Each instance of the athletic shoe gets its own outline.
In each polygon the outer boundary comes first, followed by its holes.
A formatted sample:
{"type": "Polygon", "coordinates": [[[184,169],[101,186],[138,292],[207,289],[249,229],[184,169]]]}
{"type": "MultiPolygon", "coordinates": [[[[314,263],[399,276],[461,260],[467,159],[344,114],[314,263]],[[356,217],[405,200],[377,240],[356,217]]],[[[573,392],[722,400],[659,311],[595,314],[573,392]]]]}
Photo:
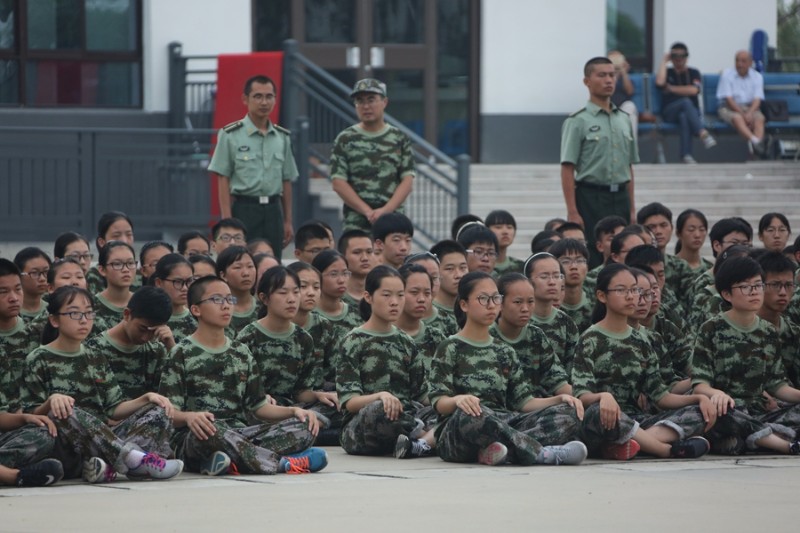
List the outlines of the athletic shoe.
{"type": "Polygon", "coordinates": [[[560,446],[545,446],[540,453],[537,461],[541,464],[556,465],[577,465],[583,462],[588,455],[588,451],[585,445],[579,441],[572,441],[560,446]]]}
{"type": "Polygon", "coordinates": [[[688,155],[683,156],[683,160],[682,158],[683,163],[692,165],[697,164],[697,162],[692,156],[687,154],[688,155]]]}
{"type": "Polygon", "coordinates": [[[425,433],[424,427],[425,425],[423,421],[419,418],[415,418],[415,422],[416,424],[414,428],[410,431],[408,435],[412,440],[421,438],[425,433]]]}
{"type": "Polygon", "coordinates": [[[278,472],[284,472],[288,474],[298,474],[318,472],[326,467],[328,463],[328,459],[327,452],[321,448],[315,447],[311,447],[302,452],[295,454],[283,456],[280,460],[278,467],[278,472]]]}
{"type": "Polygon", "coordinates": [[[128,470],[127,477],[131,479],[152,479],[165,480],[173,478],[177,476],[182,472],[184,465],[183,461],[179,460],[165,460],[155,453],[151,452],[145,455],[138,467],[128,470]]]}
{"type": "Polygon", "coordinates": [[[800,441],[797,441],[797,440],[790,443],[790,454],[793,455],[800,455],[800,441]]]}
{"type": "Polygon", "coordinates": [[[615,443],[607,444],[602,451],[602,459],[624,461],[629,460],[636,456],[640,449],[640,446],[637,441],[632,439],[620,444],[615,443]]]}
{"type": "Polygon", "coordinates": [[[710,449],[710,445],[709,441],[702,437],[697,436],[673,443],[670,452],[670,457],[675,458],[697,458],[706,454],[710,449]]]}
{"type": "Polygon", "coordinates": [[[493,466],[498,465],[506,461],[508,454],[508,450],[506,446],[499,442],[494,442],[478,451],[478,462],[482,464],[493,466]]]}
{"type": "Polygon", "coordinates": [[[14,484],[19,487],[38,487],[51,485],[61,480],[64,474],[62,463],[55,459],[45,459],[41,461],[21,468],[18,473],[14,484]]]}
{"type": "Polygon", "coordinates": [[[717,142],[711,134],[708,134],[700,139],[702,140],[705,149],[709,149],[712,148],[717,145],[717,142]]]}
{"type": "Polygon", "coordinates": [[[201,467],[200,474],[211,476],[217,476],[228,473],[231,463],[230,457],[225,453],[220,451],[216,451],[205,461],[201,467]]]}
{"type": "Polygon", "coordinates": [[[117,475],[116,471],[102,459],[98,457],[92,457],[84,463],[82,475],[83,479],[89,483],[108,483],[114,481],[117,475]]]}
{"type": "Polygon", "coordinates": [[[730,436],[712,440],[714,441],[711,444],[711,452],[715,454],[726,455],[741,455],[745,449],[745,442],[741,437],[735,436],[730,436]]]}
{"type": "Polygon", "coordinates": [[[430,455],[432,450],[426,441],[419,439],[410,439],[407,435],[400,434],[397,439],[394,451],[394,457],[399,459],[415,457],[421,457],[430,455]]]}

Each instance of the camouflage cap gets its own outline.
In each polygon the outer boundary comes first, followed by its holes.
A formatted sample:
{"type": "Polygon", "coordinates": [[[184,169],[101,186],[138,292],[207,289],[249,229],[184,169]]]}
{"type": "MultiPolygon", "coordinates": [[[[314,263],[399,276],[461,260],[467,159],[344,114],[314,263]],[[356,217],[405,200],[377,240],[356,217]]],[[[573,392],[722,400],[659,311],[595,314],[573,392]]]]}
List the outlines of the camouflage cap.
{"type": "Polygon", "coordinates": [[[386,98],[386,85],[378,80],[373,78],[366,78],[368,79],[363,79],[356,82],[350,95],[351,98],[360,93],[371,93],[378,94],[386,98]]]}

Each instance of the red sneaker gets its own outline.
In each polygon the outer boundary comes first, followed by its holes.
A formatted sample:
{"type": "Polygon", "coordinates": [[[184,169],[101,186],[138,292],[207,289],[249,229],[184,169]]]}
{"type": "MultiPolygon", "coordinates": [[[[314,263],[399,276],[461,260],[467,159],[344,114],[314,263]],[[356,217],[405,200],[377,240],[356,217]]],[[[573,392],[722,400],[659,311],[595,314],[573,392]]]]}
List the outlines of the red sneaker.
{"type": "Polygon", "coordinates": [[[602,452],[602,458],[609,460],[615,460],[622,461],[629,460],[636,456],[640,449],[640,445],[635,440],[631,439],[624,443],[618,444],[609,444],[605,446],[602,452]]]}

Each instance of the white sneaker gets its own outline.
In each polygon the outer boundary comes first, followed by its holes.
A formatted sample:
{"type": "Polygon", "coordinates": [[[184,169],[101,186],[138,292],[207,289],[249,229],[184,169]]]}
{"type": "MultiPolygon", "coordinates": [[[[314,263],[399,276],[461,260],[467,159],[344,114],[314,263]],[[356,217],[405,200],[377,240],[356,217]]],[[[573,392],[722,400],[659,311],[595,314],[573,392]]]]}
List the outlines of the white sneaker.
{"type": "Polygon", "coordinates": [[[705,149],[709,149],[717,145],[717,142],[713,136],[709,134],[705,135],[707,136],[701,138],[702,141],[705,148],[705,149]]]}
{"type": "Polygon", "coordinates": [[[693,164],[691,165],[697,164],[697,162],[692,156],[687,154],[683,157],[682,161],[686,164],[693,164]]]}
{"type": "Polygon", "coordinates": [[[114,481],[117,475],[116,471],[102,459],[98,457],[92,457],[84,463],[82,478],[89,483],[106,483],[114,481]]]}
{"type": "Polygon", "coordinates": [[[537,459],[540,464],[559,465],[577,465],[583,462],[588,455],[588,451],[584,443],[580,441],[572,441],[560,446],[544,446],[537,459]]]}
{"type": "Polygon", "coordinates": [[[177,476],[182,472],[184,465],[183,461],[179,460],[165,460],[155,453],[150,452],[145,455],[140,465],[133,469],[129,469],[126,475],[131,479],[156,479],[163,480],[170,479],[177,476]]]}

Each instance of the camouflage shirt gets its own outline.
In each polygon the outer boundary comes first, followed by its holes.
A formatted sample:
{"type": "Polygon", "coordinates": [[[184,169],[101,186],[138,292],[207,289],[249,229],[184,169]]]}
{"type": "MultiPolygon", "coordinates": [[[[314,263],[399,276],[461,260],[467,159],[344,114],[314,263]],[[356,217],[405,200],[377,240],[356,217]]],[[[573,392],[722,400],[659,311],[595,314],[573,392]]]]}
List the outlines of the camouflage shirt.
{"type": "Polygon", "coordinates": [[[533,385],[525,378],[523,367],[513,349],[503,342],[495,338],[483,343],[472,342],[458,335],[450,337],[440,344],[433,361],[429,382],[431,403],[435,405],[442,397],[451,397],[462,394],[474,395],[480,399],[482,405],[497,411],[520,411],[527,402],[534,397],[533,385]]]}
{"type": "Polygon", "coordinates": [[[786,315],[792,322],[796,324],[800,324],[800,290],[796,290],[786,310],[786,315]]]}
{"type": "Polygon", "coordinates": [[[663,360],[668,362],[673,372],[681,379],[688,377],[692,354],[694,346],[694,337],[690,331],[682,330],[674,323],[668,319],[662,316],[657,314],[653,319],[651,330],[659,334],[665,354],[668,358],[663,360]]]}
{"type": "Polygon", "coordinates": [[[547,397],[555,395],[555,391],[569,383],[569,377],[556,355],[552,345],[542,330],[529,322],[518,337],[512,340],[504,336],[496,324],[492,325],[490,331],[491,335],[514,349],[518,360],[522,366],[524,376],[533,387],[534,394],[538,397],[547,397]]]}
{"type": "Polygon", "coordinates": [[[454,313],[452,309],[448,309],[440,304],[433,302],[432,308],[434,313],[430,316],[422,319],[427,325],[435,327],[443,332],[447,336],[456,334],[460,329],[457,324],[454,313]]]}
{"type": "Polygon", "coordinates": [[[426,372],[426,376],[430,373],[431,362],[438,346],[447,336],[441,330],[434,326],[427,325],[424,321],[420,321],[420,327],[416,335],[410,337],[416,344],[419,350],[419,356],[422,357],[426,372]]]}
{"type": "Polygon", "coordinates": [[[424,362],[415,343],[410,337],[395,327],[388,333],[379,333],[359,327],[350,331],[339,343],[336,350],[337,390],[341,406],[345,413],[345,425],[353,415],[345,409],[346,403],[355,396],[368,395],[384,391],[392,394],[402,402],[405,409],[410,409],[412,401],[423,401],[426,397],[424,362]]]}
{"type": "Polygon", "coordinates": [[[583,292],[581,302],[575,306],[563,302],[559,308],[571,318],[580,332],[584,331],[592,325],[591,318],[594,306],[593,300],[588,297],[585,292],[583,292]]]}
{"type": "Polygon", "coordinates": [[[691,310],[691,304],[698,293],[708,286],[714,286],[714,277],[711,270],[706,270],[695,276],[691,282],[687,285],[685,294],[683,296],[683,301],[689,306],[688,309],[691,310]]]}
{"type": "Polygon", "coordinates": [[[779,331],[780,349],[780,353],[786,373],[788,379],[796,389],[800,384],[800,326],[785,317],[781,317],[781,326],[779,331]]]}
{"type": "Polygon", "coordinates": [[[19,312],[19,316],[26,322],[30,322],[36,319],[47,315],[47,302],[44,300],[40,300],[40,305],[38,310],[32,312],[21,308],[19,312]]]}
{"type": "MultiPolygon", "coordinates": [[[[389,201],[404,177],[415,175],[414,160],[411,143],[408,137],[395,127],[387,125],[378,133],[367,132],[358,126],[353,125],[340,132],[334,141],[330,161],[330,171],[331,179],[345,179],[362,200],[373,209],[381,207],[389,201]]],[[[359,228],[368,230],[371,226],[366,218],[345,205],[343,209],[344,216],[343,230],[359,228]]],[[[396,211],[403,212],[402,206],[396,211]]]]}
{"type": "Polygon", "coordinates": [[[311,313],[317,313],[334,324],[340,331],[339,336],[342,336],[354,328],[362,325],[364,321],[362,319],[358,307],[349,306],[349,305],[343,302],[343,310],[337,315],[332,315],[325,312],[320,309],[314,309],[311,313]]]}
{"type": "Polygon", "coordinates": [[[704,322],[722,312],[731,308],[730,304],[721,297],[713,285],[709,285],[701,289],[694,296],[688,315],[688,323],[695,335],[704,322]]]}
{"type": "Polygon", "coordinates": [[[184,412],[212,412],[217,420],[223,420],[232,425],[243,427],[248,424],[248,415],[257,410],[267,402],[258,366],[247,347],[237,341],[228,339],[223,347],[211,348],[204,346],[191,337],[187,337],[170,351],[161,376],[159,393],[169,398],[175,407],[184,412]]]}
{"type": "Polygon", "coordinates": [[[271,332],[256,321],[244,327],[235,339],[248,347],[260,370],[263,381],[264,390],[274,398],[279,405],[288,406],[297,403],[296,395],[307,390],[321,390],[323,383],[322,359],[315,359],[314,343],[311,336],[303,329],[292,324],[289,331],[282,333],[271,332]]]}
{"type": "Polygon", "coordinates": [[[102,331],[109,329],[122,321],[123,315],[124,307],[119,307],[111,303],[99,293],[95,295],[95,303],[94,308],[96,315],[93,326],[95,325],[102,331]]]}
{"type": "Polygon", "coordinates": [[[665,266],[666,286],[678,297],[681,307],[683,306],[683,296],[687,290],[687,286],[693,281],[694,276],[688,263],[684,260],[674,255],[664,254],[665,260],[664,264],[665,266]]]}
{"type": "Polygon", "coordinates": [[[194,333],[197,328],[197,321],[187,308],[184,312],[177,314],[172,314],[166,325],[171,329],[174,338],[177,343],[194,333]]]}
{"type": "Polygon", "coordinates": [[[544,319],[537,317],[535,314],[531,316],[530,322],[541,329],[545,334],[553,346],[560,361],[568,376],[571,372],[573,362],[575,347],[578,341],[580,334],[576,325],[566,313],[556,308],[553,308],[551,315],[544,319]]]}
{"type": "Polygon", "coordinates": [[[252,297],[251,308],[243,312],[233,311],[231,321],[228,327],[225,328],[225,335],[231,339],[235,339],[238,334],[244,327],[257,320],[258,300],[252,297]]]}
{"type": "Polygon", "coordinates": [[[659,361],[659,367],[662,380],[670,389],[681,380],[688,376],[680,376],[674,371],[671,357],[662,336],[656,331],[641,326],[635,330],[650,344],[657,356],[659,361]]]}
{"type": "Polygon", "coordinates": [[[692,384],[705,383],[730,395],[735,401],[737,406],[743,406],[755,412],[764,412],[765,402],[761,392],[766,391],[774,395],[775,391],[788,382],[780,355],[780,342],[776,331],[768,322],[757,317],[753,325],[748,328],[742,328],[732,323],[725,314],[720,314],[703,323],[697,337],[692,360],[692,384]]]}
{"type": "Polygon", "coordinates": [[[573,393],[577,398],[587,393],[607,392],[613,395],[623,412],[630,415],[643,413],[637,401],[640,394],[644,393],[653,405],[661,400],[669,391],[662,378],[658,356],[652,347],[639,332],[629,328],[624,334],[612,333],[594,324],[581,336],[575,352],[575,361],[572,373],[573,393]]]}
{"type": "Polygon", "coordinates": [[[492,275],[496,279],[506,273],[514,272],[517,273],[523,273],[524,261],[513,257],[507,256],[505,261],[501,263],[496,263],[492,275]]]}
{"type": "Polygon", "coordinates": [[[0,332],[0,373],[0,389],[4,394],[6,400],[5,404],[15,411],[19,408],[20,387],[23,381],[26,356],[41,344],[31,336],[28,330],[30,326],[18,317],[15,326],[9,330],[0,332]]]}
{"type": "Polygon", "coordinates": [[[155,392],[158,388],[162,367],[167,354],[167,349],[163,344],[157,341],[153,341],[137,346],[124,346],[111,339],[107,331],[89,339],[85,344],[88,349],[95,353],[102,354],[108,362],[114,374],[125,399],[135,399],[149,392],[155,392]]]}
{"type": "Polygon", "coordinates": [[[105,278],[101,275],[97,267],[93,266],[87,271],[85,278],[86,280],[87,288],[91,294],[96,294],[102,292],[106,287],[106,282],[105,278]]]}
{"type": "MultiPolygon", "coordinates": [[[[330,321],[317,313],[312,312],[308,314],[308,319],[303,329],[308,332],[314,343],[314,360],[322,362],[323,370],[323,390],[330,391],[335,391],[336,371],[334,361],[335,347],[340,337],[337,332],[337,327],[330,321]]],[[[344,336],[345,332],[340,336],[344,336]]]]}
{"type": "Polygon", "coordinates": [[[38,347],[28,355],[25,364],[25,382],[22,388],[22,404],[25,411],[30,412],[47,401],[52,394],[58,393],[73,397],[76,406],[103,420],[111,417],[116,407],[125,400],[122,391],[108,362],[104,355],[82,345],[80,351],[71,353],[64,352],[45,346],[38,347]]]}

